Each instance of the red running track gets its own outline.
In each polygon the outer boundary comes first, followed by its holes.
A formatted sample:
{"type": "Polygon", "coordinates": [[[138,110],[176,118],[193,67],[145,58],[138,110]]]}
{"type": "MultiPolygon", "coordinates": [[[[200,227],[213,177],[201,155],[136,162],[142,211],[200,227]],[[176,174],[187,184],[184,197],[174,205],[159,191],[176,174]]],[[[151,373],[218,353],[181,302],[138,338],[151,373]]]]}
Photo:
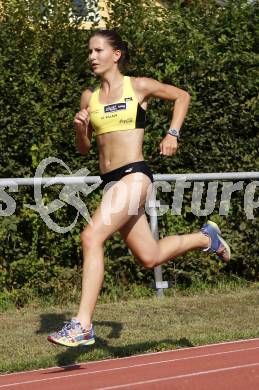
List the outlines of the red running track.
{"type": "Polygon", "coordinates": [[[128,389],[151,390],[155,389],[186,390],[259,390],[259,338],[197,347],[187,348],[169,351],[145,354],[136,356],[85,363],[63,367],[57,367],[25,372],[0,375],[0,390],[62,390],[84,390],[93,389],[97,390],[128,389]]]}

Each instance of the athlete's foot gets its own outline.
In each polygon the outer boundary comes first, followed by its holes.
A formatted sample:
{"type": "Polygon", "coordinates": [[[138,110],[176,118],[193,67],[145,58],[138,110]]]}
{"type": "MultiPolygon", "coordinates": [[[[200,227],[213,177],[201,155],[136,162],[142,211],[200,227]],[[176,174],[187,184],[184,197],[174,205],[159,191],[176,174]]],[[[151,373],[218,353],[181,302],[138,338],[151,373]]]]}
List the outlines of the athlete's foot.
{"type": "Polygon", "coordinates": [[[65,323],[63,327],[60,331],[53,333],[48,336],[47,340],[54,344],[69,347],[86,346],[94,344],[95,342],[93,326],[91,326],[89,330],[84,329],[80,323],[75,317],[70,321],[65,323]]]}
{"type": "Polygon", "coordinates": [[[218,226],[215,222],[209,221],[208,222],[204,224],[201,230],[202,233],[206,236],[210,238],[210,244],[204,251],[211,253],[216,253],[219,258],[226,262],[228,262],[229,261],[231,257],[231,253],[229,245],[226,242],[221,236],[221,232],[218,226]]]}

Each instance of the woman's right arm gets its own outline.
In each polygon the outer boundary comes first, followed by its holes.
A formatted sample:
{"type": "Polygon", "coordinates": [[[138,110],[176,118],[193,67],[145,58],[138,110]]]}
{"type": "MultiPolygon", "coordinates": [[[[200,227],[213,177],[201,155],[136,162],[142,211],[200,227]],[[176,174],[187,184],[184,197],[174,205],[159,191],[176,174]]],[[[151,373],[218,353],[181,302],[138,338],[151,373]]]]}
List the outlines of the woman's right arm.
{"type": "Polygon", "coordinates": [[[90,149],[91,145],[92,132],[93,130],[91,125],[88,111],[90,98],[92,93],[90,90],[87,90],[82,93],[80,104],[80,110],[75,116],[74,120],[74,124],[76,132],[76,147],[80,154],[84,155],[88,153],[90,149]]]}

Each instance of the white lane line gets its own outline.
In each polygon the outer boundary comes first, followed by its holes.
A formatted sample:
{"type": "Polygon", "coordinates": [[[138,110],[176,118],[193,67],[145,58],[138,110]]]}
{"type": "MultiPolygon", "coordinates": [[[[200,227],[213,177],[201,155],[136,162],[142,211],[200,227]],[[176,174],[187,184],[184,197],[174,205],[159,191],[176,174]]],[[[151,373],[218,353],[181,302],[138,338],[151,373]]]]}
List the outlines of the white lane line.
{"type": "Polygon", "coordinates": [[[217,373],[236,370],[238,369],[247,368],[258,366],[259,366],[259,363],[251,363],[253,364],[242,365],[224,368],[221,368],[213,370],[195,372],[193,373],[174,376],[169,377],[165,377],[158,379],[128,383],[123,385],[118,385],[109,387],[101,388],[96,388],[96,390],[109,390],[125,388],[129,388],[133,386],[143,385],[147,384],[164,382],[191,377],[199,376],[217,373]]]}
{"type": "Polygon", "coordinates": [[[6,376],[10,376],[20,374],[25,374],[33,372],[54,370],[62,368],[66,369],[75,367],[80,366],[96,364],[112,361],[119,361],[131,359],[135,359],[148,356],[165,354],[172,353],[176,353],[180,351],[192,350],[194,351],[197,349],[203,349],[218,346],[222,346],[234,344],[250,342],[252,341],[259,342],[259,338],[252,338],[250,339],[243,339],[239,340],[229,341],[218,343],[208,344],[197,346],[191,347],[179,348],[172,350],[160,351],[128,356],[120,358],[113,358],[86,362],[82,363],[78,363],[64,366],[56,366],[47,368],[43,368],[32,370],[15,372],[4,374],[0,374],[0,378],[6,376]]]}
{"type": "Polygon", "coordinates": [[[157,361],[131,365],[106,369],[103,369],[87,372],[64,375],[61,375],[49,378],[36,379],[28,381],[15,382],[8,384],[0,385],[0,388],[4,388],[12,386],[16,386],[26,384],[50,381],[60,379],[90,375],[103,373],[115,371],[120,371],[126,369],[138,368],[148,366],[152,366],[161,364],[172,363],[176,362],[196,359],[203,358],[211,357],[221,355],[225,355],[231,353],[243,352],[248,351],[255,350],[259,349],[259,347],[253,347],[255,348],[250,348],[234,350],[230,351],[220,352],[210,354],[206,354],[188,357],[171,359],[167,360],[157,361]]]}

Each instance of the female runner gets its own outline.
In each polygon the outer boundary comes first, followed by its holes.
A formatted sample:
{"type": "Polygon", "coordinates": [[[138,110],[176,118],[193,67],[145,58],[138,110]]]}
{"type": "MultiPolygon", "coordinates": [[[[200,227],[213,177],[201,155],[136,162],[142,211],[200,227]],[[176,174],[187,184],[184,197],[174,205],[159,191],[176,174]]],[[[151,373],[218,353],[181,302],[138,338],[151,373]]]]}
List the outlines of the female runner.
{"type": "Polygon", "coordinates": [[[104,242],[118,231],[138,261],[146,268],[152,268],[194,249],[202,249],[208,252],[213,252],[226,262],[230,260],[230,248],[221,236],[218,226],[210,221],[204,225],[200,231],[192,234],[169,236],[157,241],[153,238],[144,210],[144,206],[153,181],[152,173],[144,160],[142,149],[147,105],[150,97],[174,101],[173,113],[168,132],[160,143],[160,155],[171,156],[176,153],[179,133],[188,109],[190,98],[188,93],[174,86],[161,83],[150,78],[124,76],[122,72],[123,66],[128,57],[127,45],[114,30],[99,30],[93,34],[89,41],[89,58],[93,71],[100,79],[100,86],[92,92],[89,88],[83,92],[81,99],[81,109],[75,116],[76,140],[77,148],[81,154],[86,154],[90,149],[93,129],[96,134],[99,153],[99,162],[102,184],[105,189],[102,201],[92,217],[92,224],[88,224],[81,234],[83,254],[83,271],[81,300],[77,315],[70,321],[65,323],[61,330],[48,336],[48,340],[53,343],[66,346],[89,345],[95,343],[92,319],[94,310],[104,277],[104,242]]]}

